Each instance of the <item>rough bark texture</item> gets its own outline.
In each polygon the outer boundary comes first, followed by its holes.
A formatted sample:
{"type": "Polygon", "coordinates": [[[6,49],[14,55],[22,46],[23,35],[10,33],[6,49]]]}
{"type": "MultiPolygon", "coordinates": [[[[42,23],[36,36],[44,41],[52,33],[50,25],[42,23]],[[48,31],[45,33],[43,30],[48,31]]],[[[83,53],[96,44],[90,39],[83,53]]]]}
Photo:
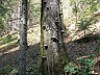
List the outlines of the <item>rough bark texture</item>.
{"type": "Polygon", "coordinates": [[[63,43],[63,39],[62,34],[63,36],[63,30],[64,32],[61,20],[60,4],[60,1],[58,0],[42,0],[45,5],[45,6],[42,8],[46,10],[43,10],[43,15],[44,13],[42,21],[44,33],[44,47],[46,51],[47,55],[47,59],[48,71],[48,75],[61,75],[63,71],[62,72],[63,68],[61,62],[64,60],[60,59],[61,56],[59,55],[63,55],[59,53],[63,53],[60,51],[64,51],[63,43]]]}
{"type": "Polygon", "coordinates": [[[22,0],[22,10],[21,21],[22,25],[21,23],[20,37],[20,59],[19,60],[20,64],[19,62],[20,66],[19,75],[26,75],[26,51],[28,46],[27,43],[27,12],[28,14],[27,3],[28,3],[27,0],[22,0]]]}

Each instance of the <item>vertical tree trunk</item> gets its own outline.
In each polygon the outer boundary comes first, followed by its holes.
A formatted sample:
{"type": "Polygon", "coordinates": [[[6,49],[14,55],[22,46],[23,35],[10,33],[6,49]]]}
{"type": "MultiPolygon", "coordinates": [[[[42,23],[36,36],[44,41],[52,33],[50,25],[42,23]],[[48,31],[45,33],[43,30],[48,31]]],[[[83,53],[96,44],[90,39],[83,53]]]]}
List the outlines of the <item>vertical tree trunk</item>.
{"type": "Polygon", "coordinates": [[[28,15],[27,2],[28,4],[27,0],[22,0],[22,11],[21,15],[22,13],[21,17],[21,21],[22,25],[21,23],[20,36],[20,61],[19,59],[20,66],[19,75],[26,75],[26,51],[28,46],[27,43],[27,13],[28,15]]]}
{"type": "Polygon", "coordinates": [[[63,28],[61,20],[60,4],[60,1],[58,0],[44,0],[45,4],[45,15],[43,15],[42,23],[43,25],[43,29],[45,33],[44,34],[44,47],[47,52],[47,57],[48,71],[48,75],[62,75],[62,73],[61,68],[63,71],[63,67],[61,65],[62,65],[61,62],[63,61],[59,62],[59,59],[60,61],[59,56],[61,57],[59,54],[60,52],[64,50],[63,43],[63,36],[62,38],[63,32],[63,28]],[[59,65],[60,64],[60,67],[59,65]]]}
{"type": "Polygon", "coordinates": [[[44,27],[44,23],[43,25],[44,21],[43,23],[44,19],[45,15],[46,17],[46,0],[41,0],[41,17],[40,21],[41,29],[41,38],[40,36],[41,41],[40,48],[41,46],[40,50],[41,49],[40,53],[41,51],[41,59],[42,57],[41,61],[41,65],[40,70],[41,68],[40,72],[41,70],[42,75],[48,75],[47,72],[47,65],[46,64],[47,62],[45,57],[46,55],[44,48],[44,29],[43,31],[44,27]]]}

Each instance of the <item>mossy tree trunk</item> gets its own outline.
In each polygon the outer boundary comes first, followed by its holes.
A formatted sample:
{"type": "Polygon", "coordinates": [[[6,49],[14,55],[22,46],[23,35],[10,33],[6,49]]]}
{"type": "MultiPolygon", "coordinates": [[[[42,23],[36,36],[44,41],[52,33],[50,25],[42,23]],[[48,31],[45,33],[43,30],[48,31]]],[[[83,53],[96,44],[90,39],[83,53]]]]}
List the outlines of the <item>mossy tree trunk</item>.
{"type": "Polygon", "coordinates": [[[41,0],[41,15],[40,22],[40,26],[41,32],[40,30],[41,35],[40,40],[41,38],[40,46],[41,60],[40,68],[39,71],[41,71],[42,75],[47,75],[47,64],[46,66],[47,61],[45,59],[46,54],[44,48],[44,29],[43,31],[44,27],[43,25],[44,21],[43,23],[44,19],[44,18],[46,14],[46,1],[45,0],[41,0]]]}

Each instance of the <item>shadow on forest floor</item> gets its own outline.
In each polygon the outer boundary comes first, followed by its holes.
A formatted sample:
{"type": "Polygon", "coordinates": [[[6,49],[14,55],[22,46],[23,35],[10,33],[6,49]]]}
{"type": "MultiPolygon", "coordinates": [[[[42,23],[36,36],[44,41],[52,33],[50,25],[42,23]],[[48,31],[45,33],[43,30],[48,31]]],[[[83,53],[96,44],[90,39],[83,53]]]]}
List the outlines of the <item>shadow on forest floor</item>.
{"type": "Polygon", "coordinates": [[[71,59],[75,60],[80,57],[83,56],[91,55],[100,53],[100,34],[93,34],[95,35],[91,34],[88,34],[83,37],[79,39],[75,40],[72,42],[66,43],[66,49],[68,50],[66,50],[68,54],[71,58],[71,59]]]}
{"type": "MultiPolygon", "coordinates": [[[[89,36],[91,35],[87,35],[84,37],[79,39],[72,42],[66,43],[66,50],[65,50],[68,54],[70,58],[74,60],[80,57],[86,55],[95,54],[99,53],[96,51],[96,47],[100,48],[100,45],[98,45],[98,41],[100,38],[99,34],[95,34],[97,35],[93,35],[89,36]]],[[[0,61],[1,59],[0,63],[0,67],[9,65],[12,66],[18,66],[19,64],[19,49],[18,44],[13,45],[9,46],[4,49],[3,55],[2,56],[2,52],[1,50],[0,57],[0,61]]],[[[27,58],[26,56],[27,65],[35,64],[35,65],[39,64],[40,58],[40,43],[38,43],[34,45],[30,45],[27,50],[26,52],[27,58]]]]}
{"type": "MultiPolygon", "coordinates": [[[[7,66],[5,65],[16,66],[17,65],[18,67],[19,63],[19,51],[20,53],[19,48],[17,44],[14,45],[12,45],[7,47],[3,49],[4,50],[0,52],[0,58],[1,62],[0,60],[0,66],[7,66]]],[[[39,48],[40,44],[38,43],[34,45],[30,45],[27,50],[26,53],[26,58],[27,64],[29,64],[36,63],[34,64],[39,63],[37,61],[39,61],[40,50],[40,46],[39,48]],[[35,59],[36,61],[34,61],[35,59]]]]}

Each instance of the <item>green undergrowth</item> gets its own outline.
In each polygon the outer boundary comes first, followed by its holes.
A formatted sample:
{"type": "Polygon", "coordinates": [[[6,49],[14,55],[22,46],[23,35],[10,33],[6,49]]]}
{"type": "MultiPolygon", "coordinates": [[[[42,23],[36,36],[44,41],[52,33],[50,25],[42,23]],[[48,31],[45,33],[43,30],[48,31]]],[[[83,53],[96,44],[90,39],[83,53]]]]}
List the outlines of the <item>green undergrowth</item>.
{"type": "MultiPolygon", "coordinates": [[[[76,66],[76,62],[75,64],[72,60],[68,59],[66,53],[63,52],[59,55],[61,56],[58,61],[59,61],[59,62],[55,64],[55,70],[54,68],[55,75],[60,75],[64,73],[68,74],[66,75],[71,75],[69,74],[74,75],[91,75],[92,71],[93,71],[93,67],[92,67],[94,63],[94,59],[93,61],[94,57],[93,55],[92,58],[86,58],[79,60],[79,62],[81,65],[81,66],[80,68],[77,64],[76,66]]],[[[26,71],[27,75],[43,75],[42,72],[41,70],[40,72],[40,67],[42,71],[44,66],[45,68],[46,66],[44,65],[48,64],[46,62],[43,66],[43,63],[41,68],[38,64],[38,66],[35,64],[31,64],[33,63],[27,65],[27,73],[26,71]]],[[[0,75],[6,75],[4,74],[11,75],[18,75],[19,71],[19,69],[18,64],[15,68],[15,66],[7,65],[1,68],[0,69],[0,75]]],[[[45,71],[48,69],[44,68],[47,69],[45,71]]]]}
{"type": "Polygon", "coordinates": [[[7,35],[6,37],[1,37],[0,42],[2,45],[5,44],[9,43],[15,40],[17,40],[17,37],[15,36],[12,37],[11,35],[7,35]]]}
{"type": "Polygon", "coordinates": [[[71,61],[70,63],[66,64],[66,66],[64,68],[66,74],[71,75],[69,74],[74,75],[91,75],[93,70],[94,60],[95,56],[90,57],[92,58],[84,58],[78,61],[78,63],[81,65],[76,65],[76,63],[74,63],[71,61]]]}
{"type": "MultiPolygon", "coordinates": [[[[2,68],[0,68],[0,75],[19,75],[19,67],[18,66],[14,67],[16,66],[7,65],[2,68]]],[[[40,75],[42,74],[38,72],[38,68],[37,65],[36,65],[30,64],[32,65],[28,65],[27,68],[26,75],[40,75]]]]}
{"type": "Polygon", "coordinates": [[[65,51],[61,51],[59,54],[59,56],[58,60],[55,64],[55,68],[54,69],[55,75],[60,75],[64,74],[64,66],[70,62],[71,61],[66,52],[65,51]]]}
{"type": "Polygon", "coordinates": [[[7,65],[2,68],[0,68],[0,75],[7,75],[5,74],[10,75],[18,75],[18,67],[14,67],[9,65],[7,65]]]}

